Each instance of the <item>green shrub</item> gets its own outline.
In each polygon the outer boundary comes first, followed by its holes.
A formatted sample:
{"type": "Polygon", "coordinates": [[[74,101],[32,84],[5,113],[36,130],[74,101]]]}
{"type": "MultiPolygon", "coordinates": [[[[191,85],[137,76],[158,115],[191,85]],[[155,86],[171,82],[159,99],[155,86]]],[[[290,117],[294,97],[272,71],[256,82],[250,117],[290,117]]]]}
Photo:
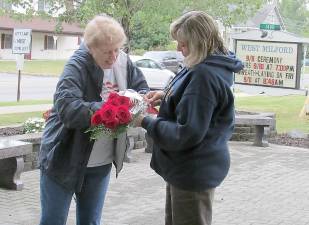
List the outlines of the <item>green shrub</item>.
{"type": "Polygon", "coordinates": [[[177,48],[177,42],[175,41],[171,41],[170,43],[166,45],[166,50],[168,50],[175,51],[177,48]]]}
{"type": "Polygon", "coordinates": [[[147,50],[141,49],[132,49],[130,53],[132,55],[143,55],[146,51],[147,50]]]}

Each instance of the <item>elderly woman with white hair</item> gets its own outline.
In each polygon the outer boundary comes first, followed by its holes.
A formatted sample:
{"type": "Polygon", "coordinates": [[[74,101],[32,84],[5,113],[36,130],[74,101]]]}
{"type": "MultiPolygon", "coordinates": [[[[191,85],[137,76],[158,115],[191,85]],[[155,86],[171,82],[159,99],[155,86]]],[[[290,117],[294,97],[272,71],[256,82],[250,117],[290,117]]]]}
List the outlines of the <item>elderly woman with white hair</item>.
{"type": "Polygon", "coordinates": [[[41,209],[41,218],[40,225],[64,225],[66,222],[73,193],[76,197],[76,219],[78,225],[99,225],[105,197],[109,182],[111,168],[113,162],[116,168],[116,175],[122,170],[124,155],[127,147],[126,134],[121,134],[117,139],[101,138],[95,141],[90,141],[89,134],[84,132],[90,127],[91,114],[100,108],[106,96],[111,92],[121,91],[127,89],[133,89],[137,91],[148,91],[148,86],[143,75],[139,69],[134,66],[126,54],[120,50],[126,40],[124,30],[116,20],[106,15],[101,15],[96,17],[87,24],[84,34],[84,42],[68,61],[58,83],[54,97],[54,104],[49,117],[42,137],[39,158],[41,172],[40,185],[41,209]]]}

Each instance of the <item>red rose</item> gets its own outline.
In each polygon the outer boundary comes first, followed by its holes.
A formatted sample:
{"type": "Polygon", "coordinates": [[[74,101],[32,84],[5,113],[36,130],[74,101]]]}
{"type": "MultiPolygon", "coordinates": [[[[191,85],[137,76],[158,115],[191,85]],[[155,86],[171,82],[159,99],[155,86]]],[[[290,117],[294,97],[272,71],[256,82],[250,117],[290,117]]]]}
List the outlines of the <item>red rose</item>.
{"type": "Polygon", "coordinates": [[[123,96],[119,96],[118,100],[120,105],[121,105],[129,107],[131,106],[130,98],[123,96]]]}
{"type": "Polygon", "coordinates": [[[115,92],[111,92],[108,97],[108,100],[115,99],[113,98],[117,98],[120,96],[115,92]]]}
{"type": "Polygon", "coordinates": [[[119,96],[117,97],[115,97],[111,99],[108,99],[107,105],[108,104],[115,106],[119,106],[120,105],[119,96]]]}
{"type": "Polygon", "coordinates": [[[92,115],[91,120],[91,125],[94,126],[101,124],[102,124],[103,121],[102,120],[101,116],[100,111],[97,111],[92,115]]]}
{"type": "Polygon", "coordinates": [[[119,124],[119,120],[116,116],[113,120],[105,121],[104,123],[105,127],[106,127],[113,130],[113,129],[117,128],[117,127],[119,124]]]}
{"type": "Polygon", "coordinates": [[[118,102],[119,95],[115,92],[111,92],[109,95],[107,100],[105,104],[110,104],[116,106],[120,105],[119,104],[119,100],[118,102]]]}
{"type": "Polygon", "coordinates": [[[130,99],[130,98],[123,96],[119,96],[117,97],[116,97],[109,99],[107,103],[112,105],[114,106],[118,106],[123,105],[129,107],[131,106],[130,99]]]}
{"type": "Polygon", "coordinates": [[[101,117],[103,122],[109,121],[113,121],[116,117],[116,107],[112,106],[114,105],[104,104],[102,108],[99,110],[100,112],[101,117]]]}
{"type": "Polygon", "coordinates": [[[45,120],[46,122],[49,117],[51,113],[51,109],[48,110],[43,113],[43,117],[45,120]]]}
{"type": "Polygon", "coordinates": [[[129,112],[129,108],[127,106],[123,105],[122,105],[117,108],[117,110],[116,115],[119,120],[119,123],[122,124],[128,124],[132,119],[131,113],[129,112]]]}

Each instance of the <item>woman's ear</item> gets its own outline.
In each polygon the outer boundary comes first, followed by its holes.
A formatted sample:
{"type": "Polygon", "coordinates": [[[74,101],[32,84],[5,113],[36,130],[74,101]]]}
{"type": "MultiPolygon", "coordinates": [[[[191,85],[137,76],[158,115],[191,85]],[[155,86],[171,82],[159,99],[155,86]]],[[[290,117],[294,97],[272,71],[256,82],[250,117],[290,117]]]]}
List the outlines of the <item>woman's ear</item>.
{"type": "Polygon", "coordinates": [[[186,41],[177,41],[178,45],[177,43],[177,51],[178,51],[182,52],[183,56],[184,56],[186,57],[189,53],[188,49],[188,45],[186,41]]]}

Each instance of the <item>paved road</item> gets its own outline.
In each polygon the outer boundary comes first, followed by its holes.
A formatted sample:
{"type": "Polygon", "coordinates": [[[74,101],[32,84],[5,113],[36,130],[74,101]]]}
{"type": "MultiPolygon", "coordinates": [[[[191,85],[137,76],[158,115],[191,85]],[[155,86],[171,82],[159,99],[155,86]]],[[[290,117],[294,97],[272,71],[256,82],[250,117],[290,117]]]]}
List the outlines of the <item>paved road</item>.
{"type": "MultiPolygon", "coordinates": [[[[46,99],[52,99],[58,79],[57,77],[40,76],[36,76],[22,75],[21,84],[21,100],[46,99]]],[[[306,92],[303,90],[298,90],[278,88],[271,88],[267,87],[255,86],[243,85],[235,84],[234,89],[237,91],[254,95],[262,93],[269,95],[281,95],[298,94],[305,95],[306,92]]],[[[17,74],[0,74],[0,102],[9,101],[16,101],[17,97],[17,74]]],[[[309,88],[309,74],[306,74],[302,81],[304,85],[302,86],[309,88]]]]}
{"type": "MultiPolygon", "coordinates": [[[[230,172],[224,183],[216,191],[214,203],[214,218],[213,225],[309,225],[309,150],[305,149],[274,145],[266,148],[254,147],[250,143],[230,142],[232,164],[230,172]]],[[[127,164],[117,180],[113,173],[111,183],[108,193],[104,213],[104,225],[163,225],[165,185],[163,180],[149,168],[150,154],[145,153],[143,149],[132,151],[135,162],[127,164]]],[[[38,223],[40,211],[39,204],[39,171],[23,172],[22,179],[25,185],[24,190],[19,192],[0,189],[0,225],[34,225],[38,223]]],[[[75,225],[75,215],[74,202],[72,202],[67,225],[75,225]]]]}
{"type": "MultiPolygon", "coordinates": [[[[35,100],[44,99],[42,100],[48,99],[52,99],[58,79],[57,77],[39,76],[31,76],[21,74],[21,89],[20,100],[30,100],[37,99],[35,100]]],[[[0,102],[9,101],[17,101],[17,96],[18,76],[15,74],[5,74],[1,73],[0,76],[0,102]]]]}

